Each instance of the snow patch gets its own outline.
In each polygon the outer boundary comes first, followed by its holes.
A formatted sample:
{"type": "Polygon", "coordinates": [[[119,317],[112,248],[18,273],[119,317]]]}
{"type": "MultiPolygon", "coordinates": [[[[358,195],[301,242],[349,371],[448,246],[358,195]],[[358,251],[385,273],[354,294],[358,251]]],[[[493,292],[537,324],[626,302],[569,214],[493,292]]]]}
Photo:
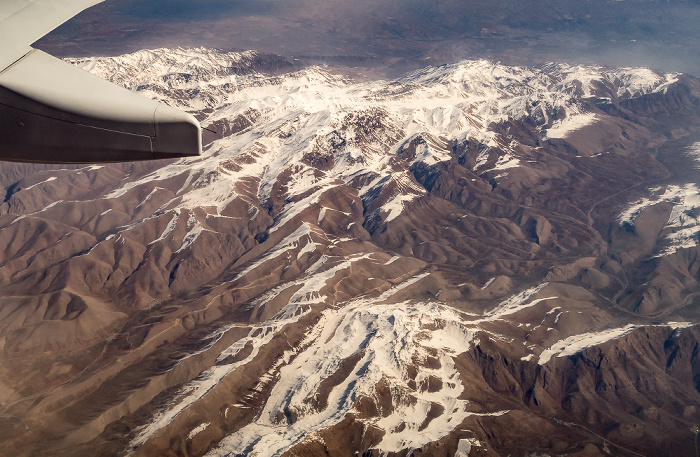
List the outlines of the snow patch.
{"type": "Polygon", "coordinates": [[[54,176],[53,176],[41,182],[35,184],[21,190],[29,190],[33,188],[42,184],[48,183],[56,180],[58,178],[54,176]]]}
{"type": "Polygon", "coordinates": [[[410,202],[418,198],[420,196],[413,194],[399,194],[391,200],[382,206],[382,210],[386,211],[388,213],[383,221],[387,223],[393,220],[400,216],[404,209],[406,203],[410,202]]]}
{"type": "Polygon", "coordinates": [[[484,290],[488,288],[488,286],[490,286],[496,278],[495,277],[491,277],[481,288],[481,290],[484,290]]]}
{"type": "Polygon", "coordinates": [[[480,441],[474,438],[470,438],[466,439],[460,439],[458,443],[458,447],[454,457],[469,457],[472,447],[481,447],[480,441]]]}
{"type": "Polygon", "coordinates": [[[316,244],[311,237],[312,231],[311,225],[307,223],[302,223],[296,230],[270,249],[257,260],[248,266],[237,275],[236,280],[241,278],[269,261],[275,260],[285,255],[289,256],[289,251],[298,248],[301,242],[302,238],[307,237],[307,242],[304,247],[297,253],[296,259],[300,258],[305,253],[315,251],[316,244]]]}
{"type": "Polygon", "coordinates": [[[208,422],[207,423],[203,423],[198,426],[195,428],[189,433],[187,438],[190,440],[199,433],[205,430],[205,429],[212,423],[208,422]]]}
{"type": "MultiPolygon", "coordinates": [[[[641,325],[629,324],[623,327],[604,330],[597,332],[590,332],[571,336],[556,343],[541,353],[539,359],[539,365],[543,365],[550,361],[553,357],[566,357],[577,353],[588,347],[600,345],[608,341],[622,337],[643,326],[641,325]]],[[[670,322],[666,324],[654,325],[661,327],[670,327],[675,330],[689,327],[696,324],[685,322],[670,322]]]]}
{"type": "Polygon", "coordinates": [[[650,197],[641,199],[634,203],[618,217],[620,223],[633,223],[639,213],[644,209],[662,202],[673,203],[673,208],[665,227],[669,232],[664,237],[668,243],[660,253],[660,257],[672,254],[683,248],[688,248],[697,246],[700,239],[700,186],[691,183],[683,185],[670,185],[663,190],[662,188],[652,188],[650,197]]]}
{"type": "Polygon", "coordinates": [[[590,113],[585,114],[573,115],[568,116],[564,119],[555,121],[552,126],[545,131],[545,138],[552,139],[564,139],[572,133],[585,127],[591,125],[597,121],[597,115],[590,113]]]}
{"type": "Polygon", "coordinates": [[[171,219],[168,225],[158,238],[149,243],[149,246],[166,239],[169,234],[173,232],[177,225],[178,220],[180,215],[179,211],[175,210],[171,219]]]}
{"type": "Polygon", "coordinates": [[[496,307],[484,315],[487,320],[499,319],[505,316],[517,313],[524,309],[529,308],[543,301],[557,299],[557,296],[536,299],[529,302],[530,298],[549,284],[547,282],[542,284],[520,292],[499,303],[496,307]]]}

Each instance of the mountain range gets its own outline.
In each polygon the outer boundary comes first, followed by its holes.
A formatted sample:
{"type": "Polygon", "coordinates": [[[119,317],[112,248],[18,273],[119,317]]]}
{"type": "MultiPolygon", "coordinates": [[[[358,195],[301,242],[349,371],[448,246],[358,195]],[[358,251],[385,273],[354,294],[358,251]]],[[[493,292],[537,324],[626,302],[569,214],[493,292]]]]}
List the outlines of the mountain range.
{"type": "Polygon", "coordinates": [[[250,455],[265,456],[692,455],[700,412],[698,241],[700,234],[700,81],[687,74],[555,63],[523,68],[480,59],[423,68],[394,79],[351,78],[324,66],[307,66],[293,59],[254,52],[227,52],[206,48],[162,48],[113,57],[69,59],[71,63],[132,90],[193,113],[206,128],[204,156],[190,159],[91,166],[0,164],[0,184],[6,192],[0,208],[0,358],[0,442],[10,455],[250,455]]]}

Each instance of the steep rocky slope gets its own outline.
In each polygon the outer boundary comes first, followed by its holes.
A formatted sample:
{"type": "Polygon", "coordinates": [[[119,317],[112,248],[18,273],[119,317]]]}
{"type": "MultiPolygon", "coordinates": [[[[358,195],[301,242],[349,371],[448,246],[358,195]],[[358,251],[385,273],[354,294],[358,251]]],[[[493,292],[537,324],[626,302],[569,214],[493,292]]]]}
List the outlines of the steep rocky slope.
{"type": "Polygon", "coordinates": [[[684,455],[694,448],[691,426],[699,420],[698,293],[697,153],[700,82],[686,75],[553,64],[535,68],[509,67],[481,60],[426,68],[394,81],[354,81],[321,67],[302,68],[274,56],[200,49],[161,49],[112,58],[73,60],[76,65],[137,91],[193,112],[210,130],[204,157],[179,161],[80,167],[0,165],[0,184],[6,189],[0,215],[0,343],[0,417],[3,445],[17,455],[402,455],[522,455],[532,452],[572,455],[684,455]]]}

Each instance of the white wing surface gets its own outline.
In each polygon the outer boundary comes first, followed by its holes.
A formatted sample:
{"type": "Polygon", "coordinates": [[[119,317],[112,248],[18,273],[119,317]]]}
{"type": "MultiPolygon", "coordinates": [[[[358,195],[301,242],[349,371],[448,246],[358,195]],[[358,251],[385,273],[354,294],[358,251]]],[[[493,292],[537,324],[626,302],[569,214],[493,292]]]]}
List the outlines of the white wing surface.
{"type": "Polygon", "coordinates": [[[0,68],[4,68],[19,59],[31,49],[30,45],[83,10],[94,5],[102,2],[102,0],[0,0],[0,42],[2,46],[0,50],[0,68]]]}
{"type": "Polygon", "coordinates": [[[32,43],[82,10],[101,2],[101,0],[0,0],[0,125],[0,160],[54,163],[86,163],[142,160],[199,155],[201,151],[201,129],[196,119],[191,115],[128,91],[42,52],[31,48],[32,43]]]}

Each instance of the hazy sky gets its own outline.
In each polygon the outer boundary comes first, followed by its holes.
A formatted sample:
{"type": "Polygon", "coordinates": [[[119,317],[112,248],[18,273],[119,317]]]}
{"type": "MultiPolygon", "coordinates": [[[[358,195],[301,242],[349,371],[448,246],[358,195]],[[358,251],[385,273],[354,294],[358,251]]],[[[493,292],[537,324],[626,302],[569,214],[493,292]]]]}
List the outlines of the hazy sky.
{"type": "Polygon", "coordinates": [[[551,60],[616,65],[644,65],[662,69],[687,71],[700,76],[700,0],[651,1],[646,0],[240,0],[108,0],[84,13],[39,42],[37,46],[60,55],[116,54],[160,46],[205,46],[241,50],[252,49],[288,56],[322,58],[330,62],[341,61],[350,64],[393,68],[397,71],[430,63],[444,63],[467,58],[490,58],[508,63],[533,64],[551,60]]]}

